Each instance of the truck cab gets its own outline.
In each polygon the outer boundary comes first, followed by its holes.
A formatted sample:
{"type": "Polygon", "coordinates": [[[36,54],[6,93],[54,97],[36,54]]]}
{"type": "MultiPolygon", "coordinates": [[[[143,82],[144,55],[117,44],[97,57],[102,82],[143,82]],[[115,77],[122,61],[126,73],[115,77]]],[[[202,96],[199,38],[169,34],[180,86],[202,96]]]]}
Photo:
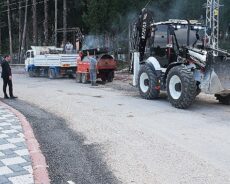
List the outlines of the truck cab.
{"type": "Polygon", "coordinates": [[[34,51],[35,50],[28,50],[25,55],[25,69],[27,72],[29,67],[28,66],[32,64],[34,59],[34,54],[35,56],[34,51]]]}

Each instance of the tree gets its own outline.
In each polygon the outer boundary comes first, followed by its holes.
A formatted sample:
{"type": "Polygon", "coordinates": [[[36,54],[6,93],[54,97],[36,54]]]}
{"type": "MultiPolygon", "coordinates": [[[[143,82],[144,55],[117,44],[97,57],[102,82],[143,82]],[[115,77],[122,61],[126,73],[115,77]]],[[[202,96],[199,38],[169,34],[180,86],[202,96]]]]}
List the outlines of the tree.
{"type": "Polygon", "coordinates": [[[57,20],[58,16],[57,18],[58,9],[58,5],[57,0],[55,0],[55,46],[57,46],[57,22],[58,24],[57,20]]]}
{"type": "Polygon", "coordinates": [[[67,40],[67,32],[66,34],[67,26],[67,4],[66,0],[63,0],[63,43],[65,44],[67,40]]]}
{"type": "Polygon", "coordinates": [[[21,63],[21,60],[22,56],[24,50],[25,52],[25,48],[26,34],[27,24],[27,20],[28,6],[28,0],[25,0],[25,8],[24,23],[23,29],[22,42],[20,52],[20,58],[19,63],[21,63]]]}
{"type": "Polygon", "coordinates": [[[17,8],[19,8],[18,12],[19,16],[18,31],[19,37],[18,35],[19,42],[18,40],[19,46],[19,51],[18,52],[19,64],[21,59],[21,51],[22,37],[22,3],[23,2],[19,1],[19,7],[17,8]]]}
{"type": "Polygon", "coordinates": [[[37,40],[38,42],[37,35],[37,0],[33,0],[33,6],[32,10],[33,14],[33,44],[36,45],[37,45],[37,40]]]}
{"type": "Polygon", "coordinates": [[[13,55],[12,40],[12,35],[11,24],[11,20],[10,5],[10,0],[7,0],[7,5],[8,19],[8,23],[9,37],[9,43],[10,55],[13,55]]]}
{"type": "Polygon", "coordinates": [[[44,45],[48,45],[48,7],[47,0],[44,0],[44,12],[45,16],[44,21],[44,45]]]}

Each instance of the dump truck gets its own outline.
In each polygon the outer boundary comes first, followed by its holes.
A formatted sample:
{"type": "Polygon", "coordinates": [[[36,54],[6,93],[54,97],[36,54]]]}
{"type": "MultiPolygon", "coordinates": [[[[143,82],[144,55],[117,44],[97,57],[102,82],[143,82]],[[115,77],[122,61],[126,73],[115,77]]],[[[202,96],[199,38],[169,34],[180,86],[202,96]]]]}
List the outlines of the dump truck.
{"type": "Polygon", "coordinates": [[[79,59],[79,54],[63,54],[63,49],[61,48],[57,48],[53,46],[31,46],[32,49],[27,51],[26,54],[25,65],[25,69],[28,73],[30,77],[47,76],[51,79],[52,79],[65,76],[74,77],[75,77],[76,69],[77,65],[76,61],[78,57],[79,59]]]}
{"type": "Polygon", "coordinates": [[[197,95],[201,92],[215,95],[219,102],[225,104],[230,104],[230,54],[220,49],[216,49],[207,44],[207,26],[202,24],[195,20],[185,20],[171,19],[167,21],[159,22],[154,22],[152,14],[149,10],[144,9],[136,22],[132,24],[130,36],[130,50],[132,58],[131,58],[133,69],[133,85],[138,87],[140,95],[146,99],[157,99],[161,91],[166,91],[167,93],[169,102],[176,108],[185,109],[192,105],[197,95]]]}

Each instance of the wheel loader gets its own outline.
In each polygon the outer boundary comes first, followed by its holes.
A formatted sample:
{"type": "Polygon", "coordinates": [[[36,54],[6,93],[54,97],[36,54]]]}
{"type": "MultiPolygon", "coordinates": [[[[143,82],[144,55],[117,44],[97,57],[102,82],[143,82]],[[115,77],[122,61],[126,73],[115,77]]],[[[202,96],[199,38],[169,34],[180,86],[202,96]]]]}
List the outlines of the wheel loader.
{"type": "Polygon", "coordinates": [[[138,20],[131,26],[130,41],[131,58],[133,69],[133,85],[138,87],[140,95],[146,99],[157,99],[161,91],[166,91],[167,93],[169,102],[175,107],[181,109],[186,109],[192,105],[197,95],[201,92],[208,94],[213,94],[220,103],[230,105],[230,54],[222,50],[209,48],[206,44],[208,40],[205,33],[207,33],[207,27],[195,20],[184,20],[172,19],[162,22],[154,22],[152,15],[145,9],[140,15],[138,20]]]}

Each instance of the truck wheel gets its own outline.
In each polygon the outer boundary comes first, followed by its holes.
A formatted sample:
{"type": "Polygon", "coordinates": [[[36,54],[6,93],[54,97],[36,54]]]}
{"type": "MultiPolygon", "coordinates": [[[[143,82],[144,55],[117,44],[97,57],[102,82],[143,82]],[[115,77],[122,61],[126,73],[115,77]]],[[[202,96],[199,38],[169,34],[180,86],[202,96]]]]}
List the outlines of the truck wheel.
{"type": "Polygon", "coordinates": [[[36,69],[34,72],[34,77],[39,77],[40,75],[40,69],[36,69]]]}
{"type": "Polygon", "coordinates": [[[81,83],[82,81],[82,74],[81,73],[77,73],[76,76],[76,81],[77,83],[81,83]]]}
{"type": "Polygon", "coordinates": [[[85,73],[83,73],[81,77],[81,80],[83,84],[86,84],[87,82],[87,74],[85,73]]]}
{"type": "Polygon", "coordinates": [[[188,108],[194,101],[196,97],[197,93],[197,87],[196,82],[191,71],[186,68],[186,66],[182,65],[181,66],[177,66],[171,69],[168,74],[167,79],[167,87],[168,99],[169,101],[174,107],[182,109],[188,108]]]}
{"type": "Polygon", "coordinates": [[[215,96],[217,100],[221,103],[225,105],[230,105],[230,94],[225,95],[221,95],[217,94],[215,96]]]}
{"type": "Polygon", "coordinates": [[[72,79],[74,78],[73,74],[69,74],[68,76],[71,80],[72,79]]]}
{"type": "Polygon", "coordinates": [[[34,77],[34,73],[33,69],[29,69],[28,71],[29,77],[34,77]]]}
{"type": "Polygon", "coordinates": [[[108,74],[107,80],[109,81],[107,82],[112,82],[114,77],[114,71],[110,71],[108,74]]]}
{"type": "Polygon", "coordinates": [[[56,75],[54,69],[49,69],[48,72],[48,77],[51,79],[55,79],[56,77],[56,75]]]}
{"type": "Polygon", "coordinates": [[[147,65],[143,65],[140,69],[138,76],[138,86],[140,94],[143,98],[148,99],[155,99],[159,97],[160,90],[157,88],[158,84],[157,76],[156,75],[154,71],[147,65]]]}

